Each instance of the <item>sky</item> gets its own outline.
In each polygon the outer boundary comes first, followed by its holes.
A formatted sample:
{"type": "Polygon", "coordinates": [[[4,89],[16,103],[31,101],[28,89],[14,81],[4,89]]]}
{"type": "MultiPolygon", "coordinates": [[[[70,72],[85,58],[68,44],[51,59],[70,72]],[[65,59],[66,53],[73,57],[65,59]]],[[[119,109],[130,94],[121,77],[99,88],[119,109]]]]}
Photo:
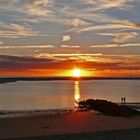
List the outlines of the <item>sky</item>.
{"type": "Polygon", "coordinates": [[[140,0],[0,0],[0,76],[72,76],[72,70],[76,68],[81,69],[83,72],[82,76],[107,76],[120,77],[124,76],[131,77],[140,77],[140,4],[140,0]]]}

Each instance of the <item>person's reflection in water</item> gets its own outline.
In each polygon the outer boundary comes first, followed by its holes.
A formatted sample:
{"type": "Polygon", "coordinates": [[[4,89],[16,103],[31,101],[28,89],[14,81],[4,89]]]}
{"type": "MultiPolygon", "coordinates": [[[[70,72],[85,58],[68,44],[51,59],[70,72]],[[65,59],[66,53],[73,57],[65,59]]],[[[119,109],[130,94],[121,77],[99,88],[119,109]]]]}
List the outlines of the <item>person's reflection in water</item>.
{"type": "Polygon", "coordinates": [[[74,81],[74,100],[75,102],[74,103],[75,107],[78,107],[78,103],[80,99],[80,94],[79,81],[74,81]]]}

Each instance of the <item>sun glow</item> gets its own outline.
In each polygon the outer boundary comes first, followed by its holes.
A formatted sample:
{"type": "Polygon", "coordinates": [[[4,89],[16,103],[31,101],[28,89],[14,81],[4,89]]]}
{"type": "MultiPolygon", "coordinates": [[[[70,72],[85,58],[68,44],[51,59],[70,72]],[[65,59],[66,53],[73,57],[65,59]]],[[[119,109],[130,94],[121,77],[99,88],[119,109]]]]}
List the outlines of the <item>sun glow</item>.
{"type": "Polygon", "coordinates": [[[74,69],[73,72],[73,76],[76,77],[80,77],[81,75],[81,70],[79,69],[74,69]]]}
{"type": "Polygon", "coordinates": [[[78,79],[82,77],[89,77],[93,75],[92,73],[91,75],[91,72],[83,68],[75,67],[75,68],[63,71],[63,72],[59,74],[62,76],[68,76],[78,78],[78,79]]]}

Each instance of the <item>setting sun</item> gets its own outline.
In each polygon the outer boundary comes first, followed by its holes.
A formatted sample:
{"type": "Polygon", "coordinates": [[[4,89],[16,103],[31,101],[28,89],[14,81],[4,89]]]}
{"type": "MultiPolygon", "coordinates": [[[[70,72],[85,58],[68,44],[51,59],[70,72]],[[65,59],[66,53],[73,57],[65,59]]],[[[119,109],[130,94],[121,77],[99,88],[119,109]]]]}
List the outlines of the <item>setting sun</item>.
{"type": "Polygon", "coordinates": [[[73,72],[73,76],[78,77],[82,76],[81,75],[81,70],[79,69],[74,69],[73,72]]]}

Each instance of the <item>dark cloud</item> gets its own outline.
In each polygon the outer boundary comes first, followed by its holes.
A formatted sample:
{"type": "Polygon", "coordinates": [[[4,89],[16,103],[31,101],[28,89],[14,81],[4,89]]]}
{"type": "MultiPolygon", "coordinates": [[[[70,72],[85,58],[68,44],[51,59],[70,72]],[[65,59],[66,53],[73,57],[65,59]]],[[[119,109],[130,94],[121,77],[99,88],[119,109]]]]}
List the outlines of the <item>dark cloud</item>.
{"type": "Polygon", "coordinates": [[[26,70],[31,69],[43,68],[44,66],[45,65],[50,63],[56,60],[50,59],[39,58],[28,57],[12,56],[5,55],[1,55],[0,58],[0,69],[2,70],[9,71],[20,70],[24,70],[22,71],[26,70]]]}

